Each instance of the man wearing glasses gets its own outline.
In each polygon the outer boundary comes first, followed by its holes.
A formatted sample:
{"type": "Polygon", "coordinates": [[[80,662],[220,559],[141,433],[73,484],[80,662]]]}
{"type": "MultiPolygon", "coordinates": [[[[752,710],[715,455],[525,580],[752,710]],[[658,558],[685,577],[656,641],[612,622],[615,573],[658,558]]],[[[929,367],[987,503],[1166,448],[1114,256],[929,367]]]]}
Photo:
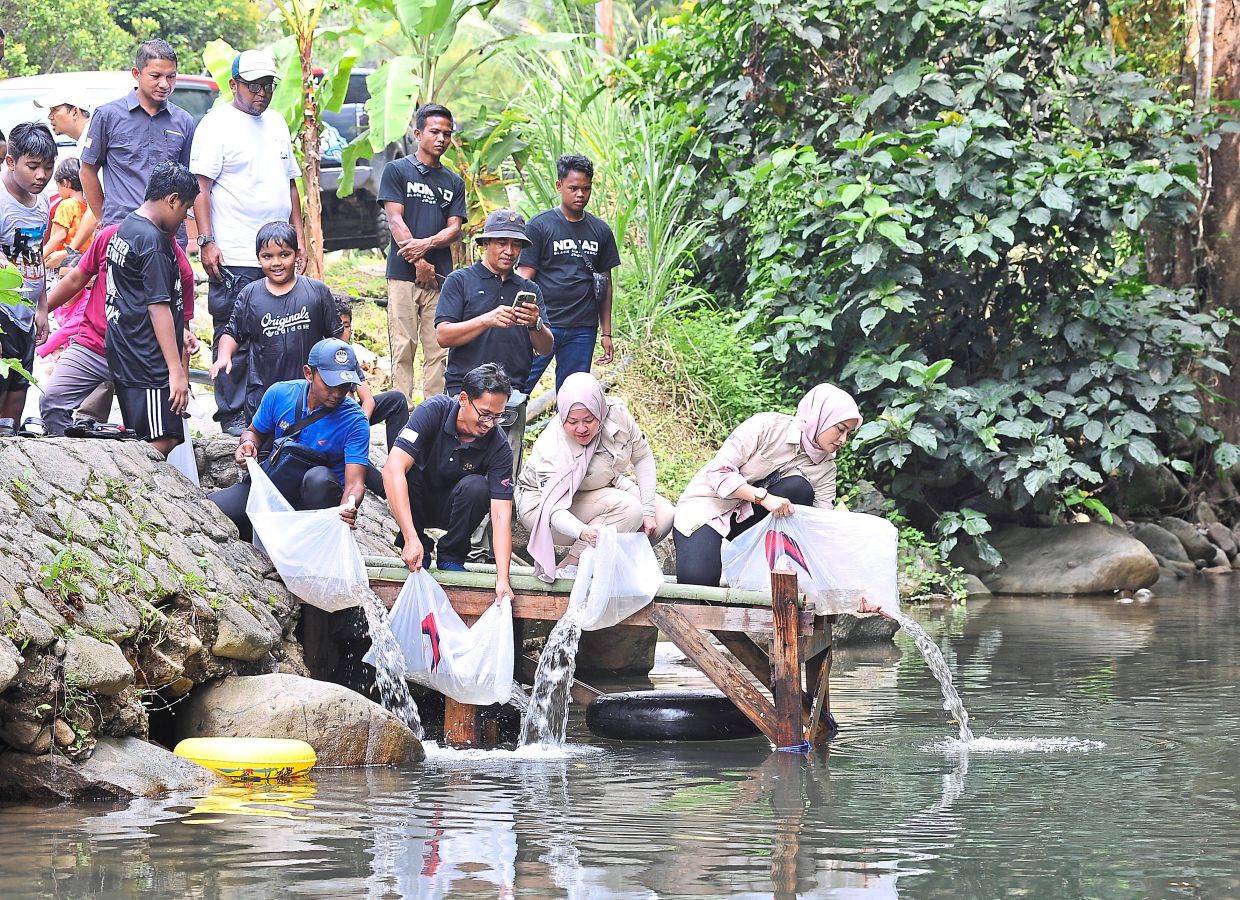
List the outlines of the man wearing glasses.
{"type": "Polygon", "coordinates": [[[439,541],[435,567],[444,571],[462,571],[470,548],[470,537],[489,511],[491,517],[497,577],[495,595],[511,594],[509,580],[512,540],[512,454],[500,425],[504,423],[512,383],[501,367],[489,362],[466,373],[456,395],[436,395],[419,404],[395,442],[382,472],[389,505],[400,532],[396,543],[410,572],[429,565],[437,544],[425,533],[427,528],[446,529],[439,541]]]}
{"type": "MultiPolygon", "coordinates": [[[[258,229],[271,222],[290,222],[297,236],[297,269],[304,267],[305,245],[300,199],[295,181],[299,174],[285,120],[269,108],[277,80],[274,60],[266,50],[245,50],[233,60],[231,80],[232,104],[214,107],[200,122],[193,139],[189,168],[198,178],[200,191],[195,210],[201,261],[209,279],[208,308],[213,320],[213,362],[240,290],[263,275],[254,251],[258,229]]],[[[216,418],[226,433],[239,436],[245,425],[244,404],[248,371],[248,348],[237,347],[231,372],[222,371],[215,379],[216,418]]]]}

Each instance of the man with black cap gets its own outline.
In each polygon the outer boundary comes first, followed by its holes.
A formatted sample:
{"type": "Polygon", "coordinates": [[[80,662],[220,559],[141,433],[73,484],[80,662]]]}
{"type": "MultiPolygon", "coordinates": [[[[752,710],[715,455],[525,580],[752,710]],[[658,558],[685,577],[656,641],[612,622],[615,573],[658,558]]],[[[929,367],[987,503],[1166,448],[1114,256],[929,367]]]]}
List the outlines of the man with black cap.
{"type": "MultiPolygon", "coordinates": [[[[194,207],[201,261],[209,278],[208,307],[214,324],[213,361],[218,357],[219,343],[242,288],[263,276],[254,250],[259,229],[271,222],[290,222],[297,237],[297,268],[304,266],[305,246],[301,208],[296,179],[300,173],[293,154],[289,130],[283,118],[269,108],[278,78],[273,57],[265,50],[245,50],[234,59],[229,85],[233,94],[232,104],[214,108],[201,120],[194,135],[189,166],[198,179],[201,193],[194,207]]],[[[245,424],[244,406],[248,371],[248,346],[238,346],[230,371],[222,371],[215,377],[216,418],[226,433],[239,435],[245,424]]]]}
{"type": "MultiPolygon", "coordinates": [[[[522,249],[530,244],[526,235],[524,218],[514,210],[500,209],[487,216],[483,231],[476,239],[483,249],[483,258],[471,266],[452,272],[444,282],[436,313],[436,336],[440,345],[449,349],[444,391],[450,396],[459,395],[466,374],[486,362],[497,363],[515,386],[526,382],[535,356],[552,352],[554,339],[546,320],[541,291],[535,283],[515,274],[514,269],[522,249]]],[[[514,474],[518,468],[525,423],[525,395],[514,394],[509,405],[517,408],[514,422],[504,424],[514,460],[514,474]]]]}
{"type": "MultiPolygon", "coordinates": [[[[271,443],[273,450],[263,467],[275,485],[296,510],[329,509],[353,501],[352,507],[341,508],[341,518],[352,527],[365,492],[364,481],[369,460],[370,425],[359,404],[349,395],[359,380],[356,355],[349,345],[337,339],[323,339],[311,349],[302,380],[277,382],[266,391],[251,424],[244,429],[234,459],[242,467],[247,459],[258,457],[259,448],[271,443]]],[[[246,480],[208,496],[236,524],[242,539],[252,540],[252,529],[245,510],[250,484],[246,480]]]]}

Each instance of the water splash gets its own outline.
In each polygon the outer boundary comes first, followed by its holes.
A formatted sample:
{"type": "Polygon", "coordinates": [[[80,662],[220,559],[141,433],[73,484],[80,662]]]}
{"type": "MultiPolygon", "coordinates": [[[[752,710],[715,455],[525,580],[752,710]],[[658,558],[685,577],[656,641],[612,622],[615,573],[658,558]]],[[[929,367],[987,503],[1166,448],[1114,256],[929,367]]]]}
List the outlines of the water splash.
{"type": "Polygon", "coordinates": [[[410,728],[419,740],[425,736],[416,705],[405,680],[406,664],[402,651],[391,629],[389,612],[378,596],[367,586],[362,585],[353,594],[365,613],[372,645],[367,661],[375,668],[375,680],[383,706],[393,713],[410,728]]]}
{"type": "Polygon", "coordinates": [[[971,750],[975,740],[968,723],[968,714],[953,684],[951,672],[941,652],[932,639],[916,621],[902,611],[895,611],[894,616],[902,628],[914,642],[938,682],[944,698],[943,709],[956,719],[959,726],[959,742],[962,747],[971,750]]]}
{"type": "Polygon", "coordinates": [[[520,747],[537,744],[544,747],[561,747],[565,743],[571,687],[575,670],[575,660],[581,634],[581,620],[585,598],[584,594],[575,601],[571,597],[565,615],[556,623],[539,657],[534,683],[522,723],[520,747]]]}
{"type": "Polygon", "coordinates": [[[922,749],[934,752],[942,752],[946,754],[980,754],[1067,753],[1078,752],[1082,753],[1105,749],[1107,745],[1103,742],[1072,737],[1017,738],[998,738],[976,737],[966,744],[957,739],[948,739],[928,746],[922,749]]]}

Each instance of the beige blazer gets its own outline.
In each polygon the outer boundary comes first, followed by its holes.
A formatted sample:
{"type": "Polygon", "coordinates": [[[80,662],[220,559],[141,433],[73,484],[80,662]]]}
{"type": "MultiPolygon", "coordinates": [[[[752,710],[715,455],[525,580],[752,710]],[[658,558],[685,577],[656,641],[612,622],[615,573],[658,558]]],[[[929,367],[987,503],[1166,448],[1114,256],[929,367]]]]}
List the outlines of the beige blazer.
{"type": "Polygon", "coordinates": [[[752,504],[729,496],[743,484],[755,484],[778,470],[784,476],[799,475],[805,478],[814,490],[814,507],[832,508],[836,493],[836,468],[834,460],[829,457],[816,465],[802,449],[800,425],[795,417],[779,413],[760,413],[746,420],[731,433],[713,459],[694,476],[677,502],[674,523],[676,529],[687,537],[703,525],[709,525],[724,536],[730,531],[735,511],[735,521],[743,521],[753,514],[752,504]]]}
{"type": "MultiPolygon", "coordinates": [[[[651,449],[635,420],[621,399],[607,398],[608,410],[601,429],[602,439],[589,463],[579,491],[589,491],[620,484],[627,484],[626,473],[632,468],[636,473],[643,506],[653,508],[655,486],[653,477],[654,467],[641,465],[646,460],[654,461],[651,449]],[[648,467],[650,471],[649,479],[642,476],[648,467]]],[[[559,457],[554,429],[562,426],[556,417],[538,437],[518,476],[516,492],[516,507],[519,517],[531,516],[541,502],[543,487],[551,475],[571,462],[559,457]]]]}

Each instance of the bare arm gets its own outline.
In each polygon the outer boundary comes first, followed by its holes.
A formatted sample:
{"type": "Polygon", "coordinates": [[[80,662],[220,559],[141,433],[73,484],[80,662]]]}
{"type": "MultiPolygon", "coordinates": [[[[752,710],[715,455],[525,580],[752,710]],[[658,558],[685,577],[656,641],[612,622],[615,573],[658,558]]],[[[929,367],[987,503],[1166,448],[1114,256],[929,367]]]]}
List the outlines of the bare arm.
{"type": "Polygon", "coordinates": [[[497,598],[505,594],[512,597],[512,590],[509,582],[512,546],[512,501],[491,499],[490,510],[492,525],[493,548],[496,568],[496,594],[497,598]]]}
{"type": "MultiPolygon", "coordinates": [[[[200,191],[194,203],[194,218],[199,235],[214,235],[211,204],[211,192],[215,183],[213,179],[203,175],[197,175],[200,191]]],[[[213,241],[200,247],[200,260],[209,278],[217,282],[222,280],[222,268],[225,264],[217,244],[213,241]]]]}
{"type": "Polygon", "coordinates": [[[552,352],[554,345],[554,337],[548,325],[543,321],[537,330],[530,332],[530,337],[534,350],[541,355],[547,355],[552,352]]]}
{"type": "Polygon", "coordinates": [[[170,303],[152,303],[147,310],[169,374],[170,408],[174,415],[181,415],[187,408],[189,395],[187,375],[182,366],[181,355],[176,342],[177,330],[184,326],[180,323],[174,323],[170,303]]]}
{"type": "Polygon", "coordinates": [[[73,238],[69,244],[69,249],[79,253],[97,231],[98,220],[93,211],[88,207],[84,212],[78,228],[73,238]]]}
{"type": "Polygon", "coordinates": [[[364,481],[367,467],[361,464],[345,464],[345,483],[342,496],[342,505],[346,505],[352,500],[353,504],[351,509],[345,509],[341,511],[341,518],[352,528],[356,528],[356,516],[364,498],[365,490],[365,485],[364,481]]]}
{"type": "Polygon", "coordinates": [[[357,400],[367,417],[368,421],[370,420],[374,410],[375,404],[373,393],[366,382],[362,381],[356,385],[357,400]]]}
{"type": "Polygon", "coordinates": [[[238,347],[238,343],[232,335],[223,334],[218,347],[218,356],[210,371],[212,379],[216,378],[221,370],[230,374],[232,370],[232,357],[238,347]]]}
{"type": "Polygon", "coordinates": [[[90,277],[79,267],[75,266],[59,279],[48,293],[47,298],[47,304],[49,312],[58,308],[76,297],[86,286],[90,277]]]}
{"type": "Polygon", "coordinates": [[[599,364],[606,364],[611,362],[614,356],[614,345],[612,335],[612,316],[614,283],[610,273],[608,273],[607,288],[601,301],[599,311],[600,333],[600,341],[604,351],[599,360],[599,364]]]}
{"type": "MultiPolygon", "coordinates": [[[[98,166],[81,161],[79,175],[89,210],[96,222],[102,222],[103,190],[98,174],[98,166]]],[[[79,232],[87,232],[85,218],[79,232]]]]}
{"type": "Polygon", "coordinates": [[[290,179],[290,223],[293,227],[297,238],[298,249],[295,258],[304,266],[307,250],[300,194],[297,187],[296,179],[290,179]]]}

